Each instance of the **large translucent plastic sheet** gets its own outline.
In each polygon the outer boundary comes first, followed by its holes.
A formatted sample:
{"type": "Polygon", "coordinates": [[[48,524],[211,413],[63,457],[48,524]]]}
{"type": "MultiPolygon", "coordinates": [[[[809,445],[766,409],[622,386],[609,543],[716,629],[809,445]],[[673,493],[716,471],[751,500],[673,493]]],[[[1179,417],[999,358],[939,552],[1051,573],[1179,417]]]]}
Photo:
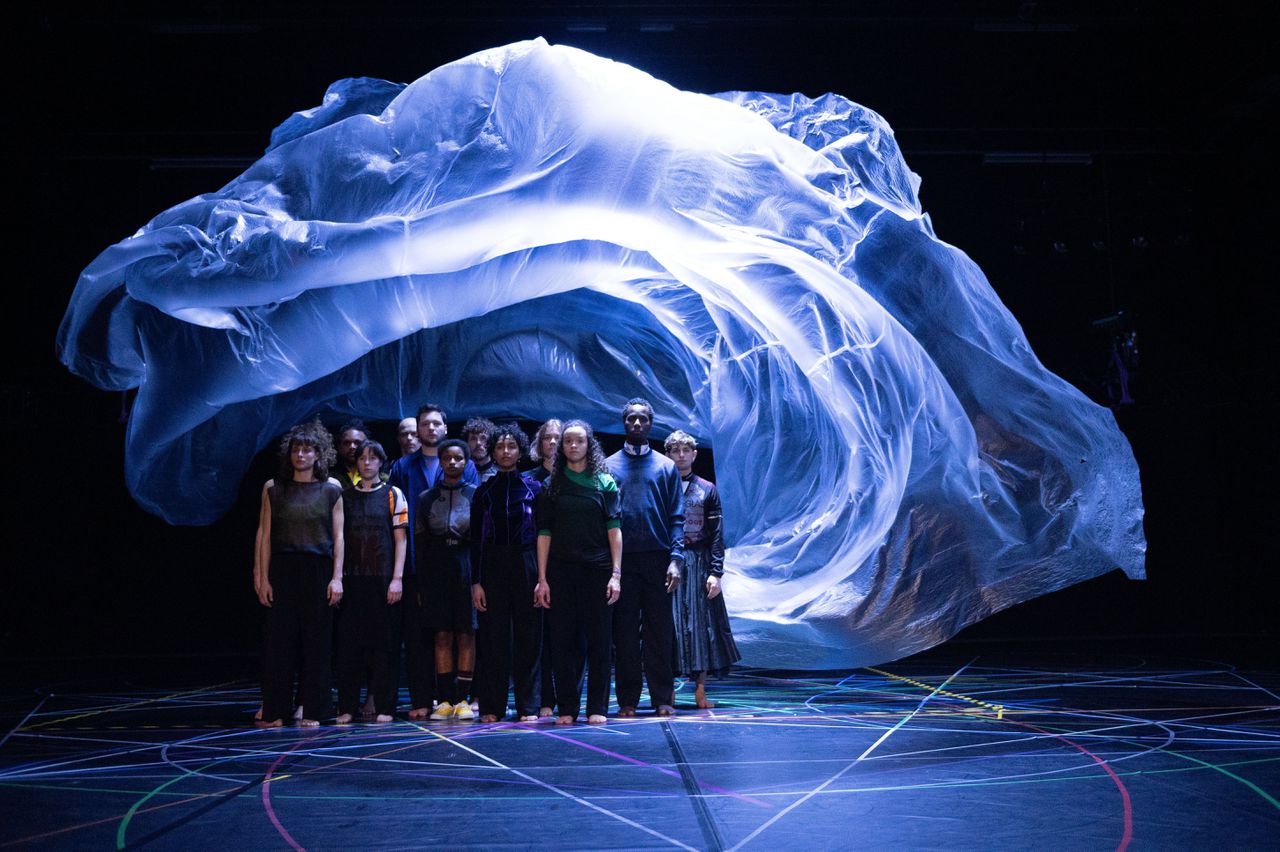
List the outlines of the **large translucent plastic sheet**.
{"type": "Polygon", "coordinates": [[[619,431],[620,407],[633,394],[654,402],[657,434],[684,427],[713,448],[727,523],[727,599],[747,662],[801,667],[850,666],[894,658],[934,645],[991,612],[1116,568],[1143,577],[1142,510],[1137,465],[1111,414],[1044,369],[978,268],[961,251],[936,239],[916,197],[917,184],[882,117],[843,98],[681,92],[631,67],[538,40],[483,52],[435,70],[407,87],[375,80],[341,80],[318,108],[296,114],[276,130],[267,154],[223,189],[176,206],[94,260],[78,283],[59,334],[60,356],[72,370],[105,389],[139,389],[127,437],[127,484],[141,505],[176,524],[209,523],[230,505],[251,457],[290,425],[314,414],[396,419],[428,399],[444,403],[454,421],[471,414],[586,418],[599,429],[619,431]]]}

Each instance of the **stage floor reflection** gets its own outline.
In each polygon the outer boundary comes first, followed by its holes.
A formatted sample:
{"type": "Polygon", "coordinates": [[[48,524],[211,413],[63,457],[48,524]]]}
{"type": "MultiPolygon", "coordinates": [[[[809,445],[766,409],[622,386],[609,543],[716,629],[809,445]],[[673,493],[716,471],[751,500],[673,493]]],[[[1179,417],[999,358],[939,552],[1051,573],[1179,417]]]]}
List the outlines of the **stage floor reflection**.
{"type": "Polygon", "coordinates": [[[1241,668],[1219,660],[994,647],[944,648],[884,666],[845,672],[785,673],[743,668],[709,686],[716,708],[694,710],[690,685],[680,688],[680,715],[670,721],[649,715],[604,726],[501,723],[395,723],[261,731],[249,726],[258,701],[250,660],[98,663],[96,675],[3,686],[4,737],[0,745],[0,847],[201,849],[458,848],[914,849],[1003,848],[1274,848],[1280,827],[1280,673],[1269,667],[1241,668]]]}

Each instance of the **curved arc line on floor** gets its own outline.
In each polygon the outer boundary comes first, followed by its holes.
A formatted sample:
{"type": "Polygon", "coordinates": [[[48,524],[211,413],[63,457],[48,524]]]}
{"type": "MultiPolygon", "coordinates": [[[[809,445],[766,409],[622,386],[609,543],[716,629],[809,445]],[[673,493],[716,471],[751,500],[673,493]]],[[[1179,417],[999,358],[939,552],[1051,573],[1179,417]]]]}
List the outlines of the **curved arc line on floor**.
{"type": "Polygon", "coordinates": [[[414,722],[408,723],[441,740],[464,750],[482,759],[499,768],[512,773],[556,794],[644,832],[671,845],[693,852],[698,852],[695,848],[684,843],[566,791],[512,767],[506,765],[487,755],[460,742],[414,722]]]}

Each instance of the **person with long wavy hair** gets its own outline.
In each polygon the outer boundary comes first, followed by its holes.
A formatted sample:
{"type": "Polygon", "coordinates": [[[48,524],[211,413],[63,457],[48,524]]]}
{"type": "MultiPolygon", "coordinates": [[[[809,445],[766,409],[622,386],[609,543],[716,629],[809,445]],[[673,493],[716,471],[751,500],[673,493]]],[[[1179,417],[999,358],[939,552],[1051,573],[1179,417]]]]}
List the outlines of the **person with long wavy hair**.
{"type": "Polygon", "coordinates": [[[544,485],[550,477],[554,469],[554,465],[563,430],[563,424],[561,420],[553,418],[546,421],[537,429],[529,450],[529,458],[539,465],[528,473],[544,485]]]}
{"type": "Polygon", "coordinates": [[[295,668],[302,708],[300,727],[315,727],[328,712],[333,608],[343,596],[344,524],[341,486],[327,474],[337,459],[331,436],[318,419],[292,428],[280,441],[280,472],[263,486],[255,555],[255,589],[260,603],[268,609],[263,652],[263,705],[257,726],[278,727],[291,715],[295,668]]]}
{"type": "Polygon", "coordinates": [[[587,662],[587,711],[589,724],[606,723],[611,670],[612,608],[621,591],[621,562],[623,546],[621,527],[621,502],[616,482],[609,473],[603,453],[589,425],[579,419],[565,423],[553,473],[546,489],[539,495],[536,508],[538,581],[534,594],[535,606],[550,610],[558,725],[573,724],[581,707],[580,673],[584,648],[587,662]]]}

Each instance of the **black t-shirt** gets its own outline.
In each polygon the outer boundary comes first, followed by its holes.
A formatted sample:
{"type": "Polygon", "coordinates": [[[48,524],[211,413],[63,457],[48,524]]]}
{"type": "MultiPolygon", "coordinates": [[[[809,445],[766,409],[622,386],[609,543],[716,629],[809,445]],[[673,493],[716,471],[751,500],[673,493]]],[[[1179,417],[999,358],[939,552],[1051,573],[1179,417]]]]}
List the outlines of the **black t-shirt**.
{"type": "Polygon", "coordinates": [[[550,558],[554,561],[612,565],[607,530],[621,526],[621,502],[616,483],[608,473],[592,475],[566,470],[557,493],[553,498],[554,483],[550,482],[538,495],[535,508],[539,535],[551,535],[550,558]]]}

